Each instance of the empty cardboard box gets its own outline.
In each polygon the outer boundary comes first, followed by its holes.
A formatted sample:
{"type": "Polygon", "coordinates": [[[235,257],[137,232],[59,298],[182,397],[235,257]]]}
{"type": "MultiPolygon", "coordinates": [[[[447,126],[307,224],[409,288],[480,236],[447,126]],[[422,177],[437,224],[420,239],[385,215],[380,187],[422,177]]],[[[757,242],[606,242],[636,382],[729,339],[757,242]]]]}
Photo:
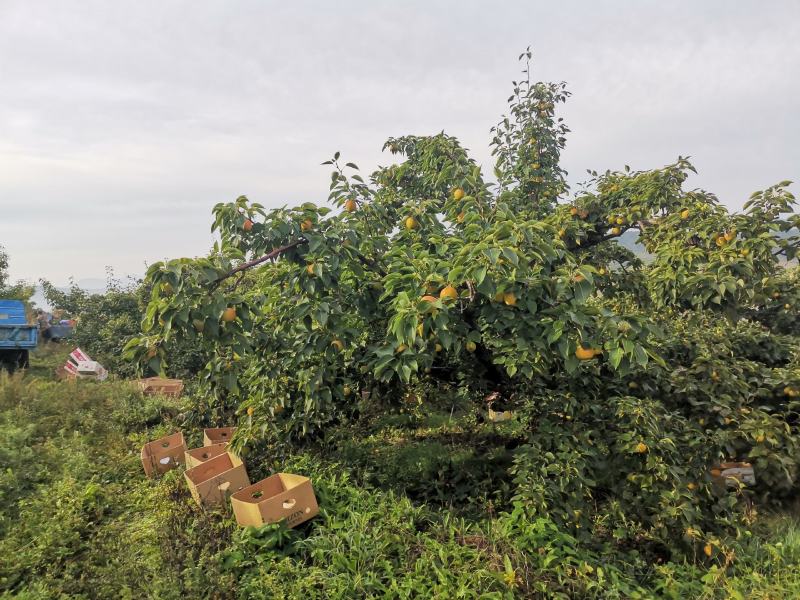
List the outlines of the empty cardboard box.
{"type": "Polygon", "coordinates": [[[192,496],[197,503],[202,506],[210,506],[224,503],[230,495],[249,486],[250,484],[246,470],[240,458],[226,451],[221,454],[185,471],[185,477],[192,496]]]}
{"type": "Polygon", "coordinates": [[[224,427],[220,428],[208,428],[204,429],[204,446],[208,446],[219,443],[226,443],[230,441],[236,431],[236,427],[224,427]]]}
{"type": "Polygon", "coordinates": [[[511,420],[515,417],[513,411],[495,411],[489,407],[488,411],[488,415],[489,421],[497,423],[498,422],[502,422],[511,420]]]}
{"type": "Polygon", "coordinates": [[[137,383],[139,388],[144,395],[162,395],[175,398],[180,397],[184,387],[182,380],[178,379],[170,379],[158,377],[149,377],[151,378],[140,379],[137,383]]]}
{"type": "Polygon", "coordinates": [[[178,466],[184,463],[185,458],[186,446],[182,432],[179,431],[175,433],[150,442],[144,445],[141,450],[141,459],[144,470],[147,476],[151,476],[157,474],[161,474],[178,466]]]}
{"type": "Polygon", "coordinates": [[[238,524],[242,526],[259,526],[266,523],[274,523],[285,519],[287,527],[292,528],[314,517],[319,511],[317,501],[309,478],[298,475],[283,473],[277,473],[234,494],[230,499],[238,524]]]}
{"type": "Polygon", "coordinates": [[[754,470],[751,463],[745,462],[724,462],[710,470],[712,480],[717,486],[737,487],[740,482],[745,485],[755,485],[756,482],[754,470]]]}
{"type": "Polygon", "coordinates": [[[227,443],[219,443],[192,449],[186,450],[185,455],[185,463],[188,470],[203,463],[210,459],[220,455],[226,451],[227,443]]]}

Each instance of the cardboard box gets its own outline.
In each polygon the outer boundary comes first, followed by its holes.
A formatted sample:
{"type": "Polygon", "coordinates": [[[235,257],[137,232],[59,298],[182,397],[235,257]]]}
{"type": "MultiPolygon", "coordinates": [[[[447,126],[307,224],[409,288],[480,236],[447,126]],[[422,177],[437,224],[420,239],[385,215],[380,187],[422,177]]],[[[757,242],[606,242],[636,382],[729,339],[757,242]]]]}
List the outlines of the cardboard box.
{"type": "Polygon", "coordinates": [[[67,363],[72,366],[61,365],[55,368],[55,375],[56,379],[60,380],[64,380],[73,381],[77,376],[77,372],[72,370],[76,368],[71,363],[67,363]]]}
{"type": "Polygon", "coordinates": [[[155,395],[159,394],[169,397],[179,398],[184,388],[183,380],[177,379],[172,379],[157,377],[152,377],[148,378],[137,380],[138,387],[144,395],[155,395]]]}
{"type": "Polygon", "coordinates": [[[230,495],[251,485],[245,468],[240,458],[226,451],[215,457],[208,459],[199,465],[185,471],[185,478],[193,498],[201,506],[212,506],[225,503],[230,495]]]}
{"type": "Polygon", "coordinates": [[[208,428],[204,429],[204,446],[220,443],[226,443],[230,441],[236,431],[236,427],[223,427],[221,428],[208,428]]]}
{"type": "Polygon", "coordinates": [[[756,481],[754,471],[752,464],[745,462],[724,462],[710,470],[712,480],[716,485],[730,487],[737,487],[739,482],[745,485],[755,485],[756,481]]]}
{"type": "Polygon", "coordinates": [[[203,463],[225,452],[228,443],[219,443],[192,449],[186,450],[185,455],[185,463],[188,470],[203,463]]]}
{"type": "Polygon", "coordinates": [[[179,431],[172,434],[150,442],[144,445],[141,450],[141,461],[145,472],[147,476],[152,476],[156,474],[162,474],[184,463],[185,458],[186,446],[182,432],[179,431]]]}
{"type": "Polygon", "coordinates": [[[292,528],[310,519],[319,513],[318,504],[309,478],[303,476],[285,473],[277,473],[232,495],[231,502],[238,524],[242,526],[259,526],[266,523],[274,523],[285,519],[288,527],[292,528]]]}
{"type": "Polygon", "coordinates": [[[104,381],[108,376],[106,369],[99,363],[93,360],[79,348],[76,348],[70,355],[62,370],[66,377],[93,379],[99,381],[104,381]]]}
{"type": "Polygon", "coordinates": [[[77,372],[77,376],[82,378],[93,379],[99,381],[104,381],[108,376],[106,369],[99,363],[95,361],[81,361],[76,364],[77,372]]]}
{"type": "Polygon", "coordinates": [[[488,412],[488,417],[489,421],[497,423],[498,422],[502,422],[514,419],[514,415],[513,411],[495,411],[489,407],[488,412]]]}

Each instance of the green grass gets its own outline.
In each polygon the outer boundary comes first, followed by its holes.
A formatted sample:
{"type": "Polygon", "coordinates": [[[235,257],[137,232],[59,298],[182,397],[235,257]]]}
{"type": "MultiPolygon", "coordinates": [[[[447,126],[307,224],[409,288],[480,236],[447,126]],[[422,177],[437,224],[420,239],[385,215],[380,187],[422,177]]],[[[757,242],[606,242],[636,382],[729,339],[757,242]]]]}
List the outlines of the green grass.
{"type": "MultiPolygon", "coordinates": [[[[788,514],[758,516],[752,535],[728,542],[732,552],[709,561],[652,564],[632,550],[599,547],[560,529],[546,517],[530,518],[512,505],[508,494],[486,495],[485,490],[500,489],[517,434],[512,427],[462,427],[470,415],[430,414],[385,416],[365,429],[332,431],[325,445],[280,458],[266,449],[245,457],[253,481],[277,469],[311,475],[321,505],[321,515],[293,531],[276,525],[246,529],[237,528],[230,512],[205,512],[194,506],[178,471],[152,481],[144,477],[137,453],[143,442],[178,428],[188,400],[144,398],[127,382],[55,382],[50,375],[65,356],[61,348],[38,353],[28,374],[0,379],[0,594],[4,598],[532,598],[800,598],[800,520],[788,514]]],[[[190,445],[200,445],[201,432],[185,429],[190,445]]]]}

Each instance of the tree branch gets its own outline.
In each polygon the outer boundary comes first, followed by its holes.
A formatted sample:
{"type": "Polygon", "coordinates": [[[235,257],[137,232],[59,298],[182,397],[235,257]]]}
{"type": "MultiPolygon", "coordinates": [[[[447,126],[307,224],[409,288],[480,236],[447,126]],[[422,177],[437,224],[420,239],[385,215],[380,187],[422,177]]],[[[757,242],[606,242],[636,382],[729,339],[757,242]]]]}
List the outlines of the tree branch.
{"type": "Polygon", "coordinates": [[[231,286],[228,287],[225,291],[226,294],[233,292],[240,284],[243,280],[247,272],[242,271],[231,286]]]}
{"type": "Polygon", "coordinates": [[[381,277],[385,277],[387,274],[378,264],[376,261],[369,259],[362,254],[359,249],[355,249],[356,258],[364,265],[374,272],[377,272],[381,277]]]}
{"type": "Polygon", "coordinates": [[[259,265],[272,259],[276,258],[287,251],[303,244],[307,243],[307,239],[300,239],[281,247],[277,248],[258,258],[242,264],[217,279],[212,286],[212,290],[219,286],[225,280],[237,274],[259,265]]]}
{"type": "Polygon", "coordinates": [[[607,233],[603,235],[599,229],[594,230],[599,236],[593,239],[587,238],[587,243],[583,243],[579,246],[573,242],[567,244],[567,248],[571,250],[585,250],[606,241],[620,237],[629,230],[637,230],[641,233],[648,227],[654,226],[658,224],[658,220],[648,219],[642,219],[635,223],[631,223],[623,228],[620,234],[607,233]]]}

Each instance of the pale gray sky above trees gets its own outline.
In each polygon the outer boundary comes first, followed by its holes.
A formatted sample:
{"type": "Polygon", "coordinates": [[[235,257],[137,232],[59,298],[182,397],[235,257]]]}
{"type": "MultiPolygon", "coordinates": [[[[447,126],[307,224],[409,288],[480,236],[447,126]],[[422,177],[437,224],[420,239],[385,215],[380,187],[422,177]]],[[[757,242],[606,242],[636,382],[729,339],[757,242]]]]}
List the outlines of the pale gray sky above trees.
{"type": "Polygon", "coordinates": [[[530,43],[535,53],[534,76],[547,80],[566,80],[574,96],[561,112],[572,130],[563,159],[573,184],[583,180],[586,168],[657,167],[689,154],[700,173],[689,184],[714,191],[728,206],[739,208],[750,193],[784,179],[800,180],[800,3],[796,1],[557,1],[277,2],[0,0],[0,242],[10,254],[12,278],[48,278],[58,284],[76,278],[102,277],[107,264],[121,274],[142,274],[146,264],[164,258],[201,255],[210,248],[210,207],[243,194],[268,206],[327,200],[329,168],[319,165],[337,150],[367,172],[391,159],[379,151],[387,136],[444,132],[457,136],[479,162],[489,168],[489,130],[505,110],[512,80],[519,75],[518,55],[530,43]]]}

